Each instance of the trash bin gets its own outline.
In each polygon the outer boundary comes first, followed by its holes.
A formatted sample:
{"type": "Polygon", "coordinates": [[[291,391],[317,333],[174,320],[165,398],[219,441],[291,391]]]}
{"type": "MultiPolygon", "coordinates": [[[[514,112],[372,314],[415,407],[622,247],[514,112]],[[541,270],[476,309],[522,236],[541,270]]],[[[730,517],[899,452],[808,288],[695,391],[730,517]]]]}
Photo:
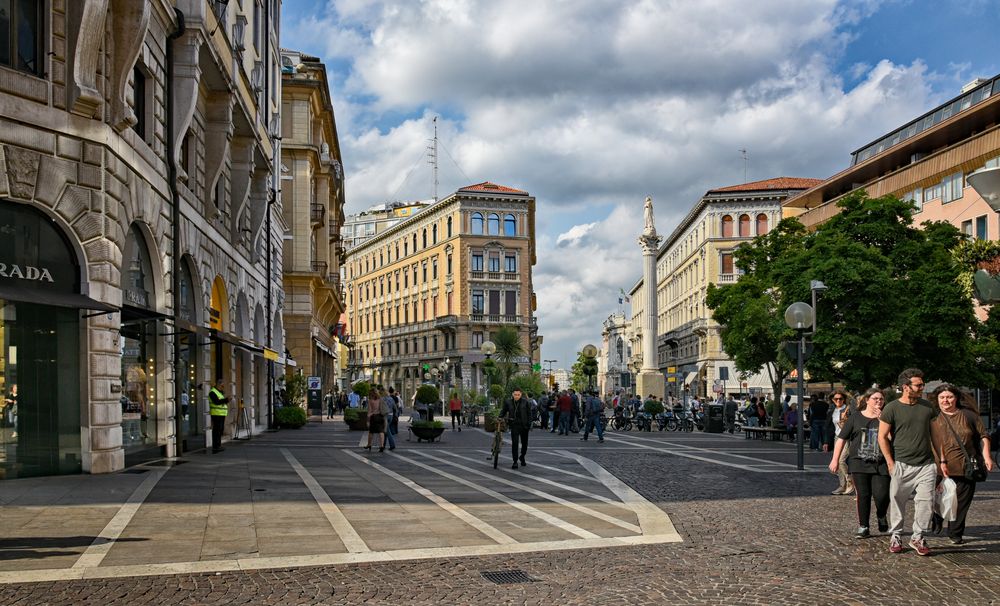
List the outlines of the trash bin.
{"type": "Polygon", "coordinates": [[[723,433],[725,429],[724,412],[723,404],[712,403],[706,407],[706,413],[705,432],[710,433],[723,433]]]}

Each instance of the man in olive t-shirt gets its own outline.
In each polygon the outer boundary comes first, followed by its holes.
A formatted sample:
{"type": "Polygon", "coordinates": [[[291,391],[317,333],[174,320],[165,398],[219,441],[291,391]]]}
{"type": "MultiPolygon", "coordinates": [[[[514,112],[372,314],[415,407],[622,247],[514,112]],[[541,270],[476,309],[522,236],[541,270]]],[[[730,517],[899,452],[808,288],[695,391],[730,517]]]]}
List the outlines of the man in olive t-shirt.
{"type": "Polygon", "coordinates": [[[920,556],[929,555],[930,551],[922,537],[930,528],[938,458],[930,438],[930,423],[937,414],[937,407],[921,397],[924,387],[923,373],[918,369],[907,369],[900,374],[899,379],[902,395],[885,406],[881,414],[878,441],[890,473],[890,553],[900,553],[903,549],[901,539],[906,501],[914,493],[914,513],[910,545],[920,556]]]}

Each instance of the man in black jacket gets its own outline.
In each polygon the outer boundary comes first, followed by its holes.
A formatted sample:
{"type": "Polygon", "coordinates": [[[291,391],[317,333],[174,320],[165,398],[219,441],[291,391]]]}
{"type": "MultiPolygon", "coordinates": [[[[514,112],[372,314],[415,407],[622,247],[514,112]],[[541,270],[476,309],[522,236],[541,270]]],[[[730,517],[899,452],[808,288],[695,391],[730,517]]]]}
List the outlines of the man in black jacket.
{"type": "Polygon", "coordinates": [[[525,457],[528,446],[528,435],[531,428],[531,412],[529,400],[522,397],[521,390],[515,388],[512,393],[512,398],[505,401],[500,412],[500,417],[507,418],[510,427],[511,433],[513,463],[512,468],[517,470],[519,460],[521,466],[526,466],[525,457]],[[520,443],[520,456],[518,454],[520,443]]]}

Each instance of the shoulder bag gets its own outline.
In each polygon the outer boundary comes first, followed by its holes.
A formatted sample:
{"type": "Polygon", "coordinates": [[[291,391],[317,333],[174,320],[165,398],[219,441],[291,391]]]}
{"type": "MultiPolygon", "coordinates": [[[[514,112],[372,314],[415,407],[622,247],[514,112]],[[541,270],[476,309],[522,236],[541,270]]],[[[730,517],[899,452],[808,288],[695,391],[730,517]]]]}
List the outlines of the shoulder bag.
{"type": "Polygon", "coordinates": [[[987,478],[987,471],[983,462],[980,461],[978,456],[969,453],[964,444],[955,431],[946,415],[945,414],[944,420],[952,434],[961,448],[965,457],[964,472],[964,476],[969,480],[975,482],[984,482],[987,478]]]}

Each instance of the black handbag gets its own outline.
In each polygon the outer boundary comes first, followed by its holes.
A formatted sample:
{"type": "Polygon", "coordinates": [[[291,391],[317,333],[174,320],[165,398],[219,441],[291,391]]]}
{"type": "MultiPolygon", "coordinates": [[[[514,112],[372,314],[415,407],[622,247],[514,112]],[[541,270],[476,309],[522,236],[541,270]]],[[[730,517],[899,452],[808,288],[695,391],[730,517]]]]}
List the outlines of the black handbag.
{"type": "Polygon", "coordinates": [[[975,454],[970,454],[954,429],[946,415],[944,419],[949,428],[962,450],[965,457],[964,472],[964,476],[969,480],[975,482],[984,482],[987,478],[987,473],[984,462],[980,461],[979,456],[975,454]]]}

